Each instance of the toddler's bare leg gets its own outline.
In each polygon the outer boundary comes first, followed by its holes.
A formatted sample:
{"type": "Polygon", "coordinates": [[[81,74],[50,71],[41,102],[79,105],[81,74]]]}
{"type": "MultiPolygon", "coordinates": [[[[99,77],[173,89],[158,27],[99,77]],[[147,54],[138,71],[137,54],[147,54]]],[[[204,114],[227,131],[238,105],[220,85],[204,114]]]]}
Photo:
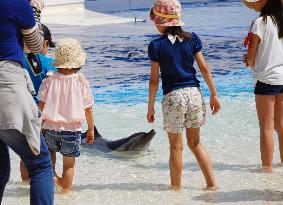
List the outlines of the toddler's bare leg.
{"type": "Polygon", "coordinates": [[[63,170],[62,179],[59,180],[59,184],[62,188],[62,192],[65,193],[67,193],[71,191],[72,187],[72,185],[74,174],[75,157],[65,157],[64,155],[63,160],[63,170]]]}
{"type": "Polygon", "coordinates": [[[27,170],[23,161],[22,159],[20,162],[20,169],[22,181],[24,184],[29,184],[30,180],[28,171],[27,170]]]}

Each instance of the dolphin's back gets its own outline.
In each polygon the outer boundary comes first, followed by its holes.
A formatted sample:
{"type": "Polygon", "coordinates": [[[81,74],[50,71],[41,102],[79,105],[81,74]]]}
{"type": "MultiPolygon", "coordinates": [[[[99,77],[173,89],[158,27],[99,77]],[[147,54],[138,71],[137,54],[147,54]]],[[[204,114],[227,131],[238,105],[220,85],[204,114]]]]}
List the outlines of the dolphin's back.
{"type": "Polygon", "coordinates": [[[93,143],[91,144],[87,144],[85,143],[86,139],[86,132],[82,134],[82,143],[81,145],[86,148],[92,149],[96,149],[105,152],[117,151],[118,152],[133,151],[137,151],[139,152],[147,149],[149,145],[150,141],[151,141],[155,134],[155,130],[151,130],[149,133],[143,132],[136,133],[128,137],[116,140],[109,141],[102,137],[99,133],[95,126],[94,127],[95,135],[95,139],[93,143]]]}
{"type": "Polygon", "coordinates": [[[109,149],[114,150],[115,150],[122,146],[123,145],[127,144],[128,142],[137,137],[141,137],[145,135],[147,133],[143,132],[139,132],[141,133],[136,133],[126,138],[118,139],[120,140],[111,141],[107,141],[106,143],[109,148],[109,149]]]}

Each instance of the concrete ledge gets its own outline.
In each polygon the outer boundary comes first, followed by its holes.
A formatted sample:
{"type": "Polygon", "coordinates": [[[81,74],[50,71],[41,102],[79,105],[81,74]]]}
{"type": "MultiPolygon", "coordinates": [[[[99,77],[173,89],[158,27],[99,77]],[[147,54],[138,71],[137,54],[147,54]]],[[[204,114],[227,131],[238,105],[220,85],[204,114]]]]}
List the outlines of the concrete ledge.
{"type": "Polygon", "coordinates": [[[49,6],[54,6],[63,5],[72,4],[76,4],[81,3],[81,4],[85,2],[85,0],[44,0],[44,3],[46,7],[49,6]]]}
{"type": "Polygon", "coordinates": [[[45,7],[42,13],[42,23],[47,24],[45,25],[53,24],[77,26],[91,26],[95,25],[114,24],[123,23],[134,22],[134,18],[124,18],[106,14],[95,12],[85,9],[84,8],[84,4],[71,4],[69,5],[59,6],[45,7]]]}

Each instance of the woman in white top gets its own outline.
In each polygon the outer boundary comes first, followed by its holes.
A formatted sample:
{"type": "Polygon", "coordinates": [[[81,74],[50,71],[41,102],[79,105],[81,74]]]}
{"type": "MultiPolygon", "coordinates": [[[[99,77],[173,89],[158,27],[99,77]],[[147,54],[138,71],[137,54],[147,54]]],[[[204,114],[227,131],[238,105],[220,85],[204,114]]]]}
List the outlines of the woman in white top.
{"type": "Polygon", "coordinates": [[[273,135],[275,129],[278,135],[281,160],[281,164],[283,167],[283,10],[281,0],[242,0],[249,7],[254,9],[260,13],[260,17],[255,20],[252,25],[250,36],[247,40],[249,43],[249,47],[245,61],[248,66],[253,69],[254,76],[256,83],[254,92],[255,94],[256,107],[259,121],[260,131],[260,143],[261,157],[263,169],[264,172],[272,172],[272,166],[274,143],[273,135]]]}

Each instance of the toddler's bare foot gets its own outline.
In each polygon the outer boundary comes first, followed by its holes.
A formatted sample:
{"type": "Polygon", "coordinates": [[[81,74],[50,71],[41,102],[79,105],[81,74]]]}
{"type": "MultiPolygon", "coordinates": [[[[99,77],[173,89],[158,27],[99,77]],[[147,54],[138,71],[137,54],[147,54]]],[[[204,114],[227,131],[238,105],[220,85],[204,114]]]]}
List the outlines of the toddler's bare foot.
{"type": "Polygon", "coordinates": [[[30,179],[24,180],[23,178],[22,183],[26,186],[30,185],[30,179]]]}
{"type": "Polygon", "coordinates": [[[61,183],[62,185],[61,180],[63,179],[58,176],[56,174],[54,177],[54,184],[57,186],[62,187],[62,186],[61,183]]]}
{"type": "Polygon", "coordinates": [[[62,189],[61,192],[61,194],[66,195],[71,193],[72,191],[69,189],[62,189]]]}

